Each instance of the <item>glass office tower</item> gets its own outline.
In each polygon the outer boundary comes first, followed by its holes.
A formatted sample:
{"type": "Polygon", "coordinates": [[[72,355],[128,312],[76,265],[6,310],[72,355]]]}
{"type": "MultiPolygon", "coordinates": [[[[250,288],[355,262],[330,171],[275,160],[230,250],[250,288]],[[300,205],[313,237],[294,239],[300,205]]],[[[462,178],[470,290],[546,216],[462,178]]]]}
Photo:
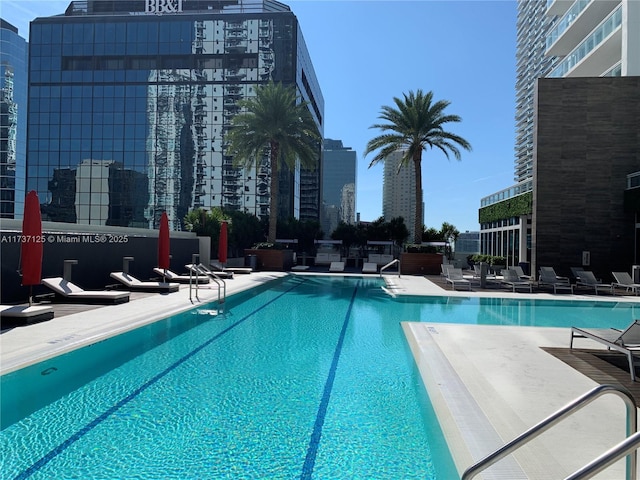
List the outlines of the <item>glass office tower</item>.
{"type": "Polygon", "coordinates": [[[356,152],[349,147],[344,147],[341,140],[324,139],[323,153],[322,184],[322,210],[321,225],[325,238],[330,238],[331,233],[335,230],[340,222],[352,225],[356,222],[356,179],[357,163],[356,152]]]}
{"type": "Polygon", "coordinates": [[[25,189],[27,102],[27,43],[25,39],[19,36],[17,28],[0,18],[0,218],[22,218],[24,207],[25,189]]]}
{"type": "MultiPolygon", "coordinates": [[[[244,211],[262,217],[269,214],[269,156],[258,159],[250,170],[236,168],[226,150],[225,135],[239,109],[238,101],[255,95],[256,88],[270,79],[296,87],[301,98],[308,103],[322,135],[323,98],[296,18],[287,6],[273,1],[154,0],[112,1],[91,0],[71,2],[64,15],[35,19],[30,26],[30,101],[27,186],[38,191],[42,204],[43,219],[75,223],[157,228],[161,212],[167,211],[172,229],[182,230],[184,217],[190,209],[219,207],[244,211]]],[[[298,171],[281,171],[279,217],[301,217],[300,199],[319,188],[319,172],[298,171]]]]}

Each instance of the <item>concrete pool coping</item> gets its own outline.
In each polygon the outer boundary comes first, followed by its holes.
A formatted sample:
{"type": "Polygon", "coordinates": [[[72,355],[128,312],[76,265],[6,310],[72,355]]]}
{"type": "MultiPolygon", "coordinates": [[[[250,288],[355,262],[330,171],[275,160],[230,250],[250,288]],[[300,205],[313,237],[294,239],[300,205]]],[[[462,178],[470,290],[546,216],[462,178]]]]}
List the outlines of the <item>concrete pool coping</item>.
{"type": "MultiPolygon", "coordinates": [[[[598,384],[541,348],[543,347],[568,348],[569,328],[553,328],[415,323],[409,318],[400,320],[459,472],[598,384]]],[[[106,306],[55,318],[50,321],[4,330],[0,336],[0,373],[6,373],[163,318],[192,308],[188,286],[182,286],[179,292],[165,295],[150,295],[119,305],[106,306]]],[[[625,428],[625,409],[620,399],[609,396],[600,399],[476,478],[537,478],[564,478],[624,438],[625,428]]],[[[609,301],[639,303],[635,297],[597,297],[593,295],[553,295],[549,293],[474,292],[445,290],[422,276],[384,275],[386,290],[394,295],[425,296],[526,298],[564,300],[609,301]]],[[[255,272],[226,282],[228,296],[288,275],[282,272],[255,272]]],[[[624,478],[624,464],[621,460],[596,478],[624,478]]],[[[199,288],[201,304],[217,299],[217,290],[199,288]]]]}

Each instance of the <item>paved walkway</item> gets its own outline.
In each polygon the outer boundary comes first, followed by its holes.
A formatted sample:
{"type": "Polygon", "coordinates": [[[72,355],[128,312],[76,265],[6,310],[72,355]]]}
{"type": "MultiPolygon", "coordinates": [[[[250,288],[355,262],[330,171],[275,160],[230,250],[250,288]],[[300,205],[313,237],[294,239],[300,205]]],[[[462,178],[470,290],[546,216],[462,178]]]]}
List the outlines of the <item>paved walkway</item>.
{"type": "MultiPolygon", "coordinates": [[[[403,322],[403,327],[460,473],[471,464],[598,384],[542,348],[567,348],[569,339],[569,328],[548,328],[439,324],[403,322]]],[[[178,293],[135,296],[129,303],[64,314],[46,322],[4,330],[0,336],[0,373],[6,373],[194,307],[186,285],[178,293]]],[[[477,478],[496,479],[556,479],[565,477],[624,438],[625,409],[618,398],[609,396],[598,400],[477,478]]],[[[540,293],[515,293],[493,289],[472,292],[444,290],[436,277],[433,281],[421,276],[399,276],[385,274],[386,290],[393,295],[426,295],[473,296],[630,302],[638,303],[638,298],[540,293]]],[[[278,272],[255,272],[249,275],[238,275],[226,283],[228,296],[286,275],[278,272]]],[[[603,479],[624,478],[624,464],[619,462],[597,478],[603,479]]],[[[201,304],[217,299],[218,290],[201,288],[199,294],[201,304]]],[[[610,382],[626,383],[624,375],[610,382]]]]}

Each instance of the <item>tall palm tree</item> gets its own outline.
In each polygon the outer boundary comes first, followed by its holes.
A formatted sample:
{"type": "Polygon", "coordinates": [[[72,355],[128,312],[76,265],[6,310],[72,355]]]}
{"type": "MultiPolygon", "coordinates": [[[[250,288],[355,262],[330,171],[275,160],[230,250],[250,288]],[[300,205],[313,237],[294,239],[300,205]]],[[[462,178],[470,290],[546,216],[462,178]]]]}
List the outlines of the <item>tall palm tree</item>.
{"type": "Polygon", "coordinates": [[[318,160],[321,138],[306,103],[298,101],[294,87],[286,87],[279,83],[270,82],[257,88],[256,96],[237,102],[245,110],[233,118],[232,126],[226,138],[230,143],[227,152],[234,157],[234,165],[249,168],[256,162],[260,162],[268,149],[271,170],[270,187],[270,204],[268,242],[275,242],[278,210],[278,174],[280,161],[284,162],[290,169],[294,171],[298,158],[302,167],[308,169],[316,169],[318,160]]]}
{"type": "Polygon", "coordinates": [[[370,167],[384,160],[396,151],[403,151],[400,167],[413,163],[416,182],[415,200],[416,204],[416,215],[414,221],[414,243],[421,243],[423,230],[422,179],[421,163],[423,150],[434,147],[442,151],[448,159],[451,152],[458,161],[462,158],[458,147],[471,151],[471,145],[464,138],[444,130],[444,124],[461,121],[460,116],[444,114],[445,109],[450,105],[450,101],[440,100],[434,103],[432,91],[425,93],[420,89],[415,93],[403,94],[403,99],[394,97],[395,107],[383,106],[379,118],[387,122],[370,126],[386,132],[370,140],[367,144],[364,156],[378,149],[369,166],[370,167]]]}

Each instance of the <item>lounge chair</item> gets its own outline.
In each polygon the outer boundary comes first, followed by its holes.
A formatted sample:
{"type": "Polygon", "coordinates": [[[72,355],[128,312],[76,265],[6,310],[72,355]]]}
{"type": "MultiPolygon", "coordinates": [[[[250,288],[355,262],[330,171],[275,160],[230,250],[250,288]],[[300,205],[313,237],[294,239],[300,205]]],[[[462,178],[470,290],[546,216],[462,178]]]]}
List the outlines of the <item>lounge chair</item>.
{"type": "Polygon", "coordinates": [[[217,279],[234,279],[234,272],[218,271],[214,271],[208,268],[202,264],[186,264],[185,266],[188,270],[193,271],[194,275],[196,273],[200,276],[217,279]]]}
{"type": "Polygon", "coordinates": [[[362,273],[377,273],[377,264],[373,262],[364,262],[363,265],[362,269],[362,273]]]}
{"type": "Polygon", "coordinates": [[[640,351],[640,322],[636,320],[623,331],[616,329],[583,329],[575,327],[571,328],[570,350],[573,346],[574,338],[588,338],[605,345],[609,349],[619,351],[627,356],[632,381],[636,380],[634,364],[634,352],[640,351]]]}
{"type": "Polygon", "coordinates": [[[501,282],[506,285],[511,287],[513,292],[515,292],[517,288],[528,288],[530,293],[532,292],[532,288],[533,286],[531,282],[526,280],[522,280],[518,275],[516,270],[511,268],[507,268],[509,269],[502,270],[503,278],[501,282]]]}
{"type": "Polygon", "coordinates": [[[76,301],[84,303],[97,303],[101,304],[108,303],[124,303],[129,301],[130,292],[126,291],[93,291],[85,290],[71,282],[66,280],[61,277],[43,278],[41,283],[50,289],[60,298],[71,301],[76,301]]]}
{"type": "Polygon", "coordinates": [[[225,272],[235,274],[249,274],[254,270],[250,267],[225,267],[216,262],[210,261],[210,269],[215,272],[225,272]]]}
{"type": "Polygon", "coordinates": [[[540,275],[538,281],[538,285],[541,287],[551,286],[553,289],[554,294],[557,293],[558,289],[563,290],[568,290],[573,294],[573,285],[571,285],[568,278],[564,277],[557,276],[553,267],[540,267],[539,271],[540,275]]]}
{"type": "Polygon", "coordinates": [[[511,268],[515,271],[518,277],[522,280],[531,280],[531,276],[530,275],[526,275],[523,270],[522,267],[518,266],[513,266],[515,267],[509,267],[511,268]]]}
{"type": "Polygon", "coordinates": [[[441,264],[441,275],[446,278],[447,276],[448,278],[448,273],[449,269],[455,268],[453,264],[443,264],[445,263],[441,264]]]}
{"type": "Polygon", "coordinates": [[[580,274],[585,271],[584,270],[582,267],[571,267],[571,271],[577,283],[577,280],[578,282],[580,278],[580,274]]]}
{"type": "Polygon", "coordinates": [[[611,272],[616,282],[612,282],[612,290],[615,294],[615,287],[625,288],[626,293],[630,291],[636,295],[637,295],[640,288],[640,284],[634,282],[630,274],[626,272],[611,272]]]}
{"type": "MultiPolygon", "coordinates": [[[[473,273],[473,278],[476,279],[480,279],[481,277],[481,265],[479,264],[474,264],[473,267],[474,272],[473,273]]],[[[497,277],[495,273],[490,271],[489,265],[487,265],[485,276],[485,280],[486,279],[490,278],[497,279],[497,277]]]]}
{"type": "Polygon", "coordinates": [[[141,281],[127,273],[121,272],[110,272],[110,277],[125,285],[128,289],[132,290],[154,292],[161,292],[161,293],[178,291],[180,286],[178,283],[173,283],[150,281],[141,281]]]}
{"type": "Polygon", "coordinates": [[[32,306],[17,305],[0,305],[0,317],[1,323],[14,323],[19,321],[25,323],[38,322],[52,319],[54,316],[54,312],[51,306],[31,305],[32,306]]]}
{"type": "Polygon", "coordinates": [[[600,290],[608,290],[610,294],[614,293],[612,284],[605,284],[598,280],[591,271],[584,271],[584,270],[579,273],[579,277],[577,280],[576,287],[585,287],[589,289],[593,288],[596,294],[597,295],[600,290]]]}
{"type": "Polygon", "coordinates": [[[329,272],[343,272],[345,267],[345,263],[341,261],[334,261],[330,263],[329,272]]]}
{"type": "Polygon", "coordinates": [[[464,278],[461,268],[450,268],[448,271],[448,275],[446,279],[447,283],[451,283],[453,289],[455,290],[457,285],[466,285],[467,289],[471,291],[471,283],[468,279],[464,278]]]}
{"type": "Polygon", "coordinates": [[[161,276],[166,280],[170,282],[183,283],[197,282],[200,284],[206,284],[210,281],[208,276],[200,275],[197,278],[194,274],[193,276],[187,275],[180,275],[170,270],[166,269],[161,269],[156,267],[153,270],[155,273],[161,276]]]}

